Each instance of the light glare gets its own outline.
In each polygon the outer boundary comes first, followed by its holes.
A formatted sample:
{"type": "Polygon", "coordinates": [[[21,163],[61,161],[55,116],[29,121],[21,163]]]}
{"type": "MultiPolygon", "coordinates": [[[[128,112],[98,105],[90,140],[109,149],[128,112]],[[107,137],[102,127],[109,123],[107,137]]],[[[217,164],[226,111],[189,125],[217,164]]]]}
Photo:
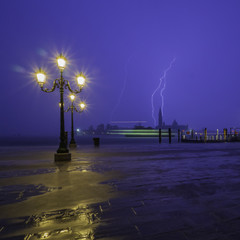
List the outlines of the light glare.
{"type": "Polygon", "coordinates": [[[46,73],[45,75],[44,71],[41,70],[41,68],[34,74],[36,74],[36,78],[38,83],[40,84],[44,84],[46,81],[46,73]]]}
{"type": "Polygon", "coordinates": [[[39,83],[44,83],[46,79],[46,78],[45,74],[41,73],[39,73],[38,72],[37,77],[39,83]]]}
{"type": "Polygon", "coordinates": [[[70,98],[73,102],[75,98],[75,96],[74,95],[70,95],[70,98]]]}
{"type": "Polygon", "coordinates": [[[59,69],[63,70],[66,66],[66,59],[63,55],[62,57],[62,53],[58,58],[57,56],[57,64],[59,69]]]}
{"type": "Polygon", "coordinates": [[[78,85],[83,86],[85,83],[85,77],[81,74],[79,75],[77,75],[76,79],[77,77],[77,81],[78,85]]]}
{"type": "Polygon", "coordinates": [[[80,103],[80,107],[82,110],[85,109],[86,105],[85,103],[80,103]]]}

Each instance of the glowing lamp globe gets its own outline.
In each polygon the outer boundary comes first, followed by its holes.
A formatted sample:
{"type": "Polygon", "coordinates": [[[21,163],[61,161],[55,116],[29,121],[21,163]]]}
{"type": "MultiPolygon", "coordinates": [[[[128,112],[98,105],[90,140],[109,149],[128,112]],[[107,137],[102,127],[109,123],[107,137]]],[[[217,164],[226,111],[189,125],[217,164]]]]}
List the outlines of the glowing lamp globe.
{"type": "Polygon", "coordinates": [[[86,105],[85,103],[80,103],[80,107],[82,110],[85,109],[86,105]]]}
{"type": "Polygon", "coordinates": [[[46,82],[46,75],[40,68],[38,72],[36,72],[36,74],[37,82],[42,85],[43,84],[46,82]]]}
{"type": "Polygon", "coordinates": [[[74,95],[70,95],[71,102],[72,101],[74,101],[75,97],[74,95]]]}
{"type": "Polygon", "coordinates": [[[66,67],[66,63],[67,61],[65,57],[61,54],[61,55],[57,57],[57,64],[59,69],[62,70],[66,67]]]}
{"type": "Polygon", "coordinates": [[[86,80],[85,79],[84,75],[82,74],[80,74],[76,76],[77,82],[77,83],[79,86],[83,86],[84,85],[86,80]]]}

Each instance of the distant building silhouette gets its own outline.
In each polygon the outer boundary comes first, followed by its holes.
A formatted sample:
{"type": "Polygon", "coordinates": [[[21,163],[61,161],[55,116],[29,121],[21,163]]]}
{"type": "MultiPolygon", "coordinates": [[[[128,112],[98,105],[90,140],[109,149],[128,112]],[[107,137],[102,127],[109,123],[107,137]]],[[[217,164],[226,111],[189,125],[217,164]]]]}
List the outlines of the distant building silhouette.
{"type": "Polygon", "coordinates": [[[163,122],[162,127],[162,129],[166,129],[170,128],[174,130],[179,130],[177,129],[182,130],[187,130],[188,129],[188,125],[179,125],[175,119],[171,125],[166,125],[165,122],[163,122]]]}
{"type": "Polygon", "coordinates": [[[164,121],[163,123],[162,112],[161,107],[159,110],[158,123],[158,124],[157,128],[166,129],[170,128],[174,130],[180,129],[178,130],[184,130],[188,129],[188,125],[179,125],[175,119],[171,125],[166,125],[164,121]]]}

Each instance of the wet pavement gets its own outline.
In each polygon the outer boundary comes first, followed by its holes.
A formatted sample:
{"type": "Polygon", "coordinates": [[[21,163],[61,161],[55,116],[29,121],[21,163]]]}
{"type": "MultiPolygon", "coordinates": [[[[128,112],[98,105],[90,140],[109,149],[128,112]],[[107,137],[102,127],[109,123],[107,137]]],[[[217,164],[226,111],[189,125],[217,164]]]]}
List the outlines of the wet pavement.
{"type": "Polygon", "coordinates": [[[122,239],[205,240],[240,240],[240,143],[220,143],[218,144],[138,144],[104,145],[97,149],[90,146],[83,146],[72,152],[73,160],[69,163],[54,164],[53,158],[55,147],[16,147],[12,148],[4,147],[0,148],[0,239],[24,239],[28,240],[39,239],[85,239],[118,240],[122,239]]]}

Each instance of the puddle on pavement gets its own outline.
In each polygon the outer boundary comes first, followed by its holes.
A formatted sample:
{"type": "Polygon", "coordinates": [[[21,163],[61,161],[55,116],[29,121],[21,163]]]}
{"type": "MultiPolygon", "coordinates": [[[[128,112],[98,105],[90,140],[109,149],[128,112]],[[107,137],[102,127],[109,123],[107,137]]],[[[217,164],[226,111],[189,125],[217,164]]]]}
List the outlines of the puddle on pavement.
{"type": "Polygon", "coordinates": [[[57,170],[54,168],[44,168],[40,169],[23,169],[9,170],[1,171],[0,178],[7,178],[18,177],[34,175],[50,173],[54,172],[57,170]]]}
{"type": "Polygon", "coordinates": [[[2,229],[0,229],[0,233],[5,235],[5,240],[16,239],[13,237],[20,237],[25,240],[46,239],[83,239],[88,240],[95,239],[94,233],[100,221],[101,209],[98,204],[88,205],[82,204],[74,208],[63,209],[52,211],[42,213],[34,216],[3,220],[0,221],[1,226],[7,225],[7,228],[2,227],[2,229]]]}
{"type": "Polygon", "coordinates": [[[47,192],[51,192],[55,190],[61,189],[61,187],[47,187],[41,184],[39,185],[30,184],[28,185],[15,185],[1,186],[0,189],[0,205],[9,204],[10,204],[23,201],[29,198],[30,197],[35,196],[46,193],[47,192]]]}

